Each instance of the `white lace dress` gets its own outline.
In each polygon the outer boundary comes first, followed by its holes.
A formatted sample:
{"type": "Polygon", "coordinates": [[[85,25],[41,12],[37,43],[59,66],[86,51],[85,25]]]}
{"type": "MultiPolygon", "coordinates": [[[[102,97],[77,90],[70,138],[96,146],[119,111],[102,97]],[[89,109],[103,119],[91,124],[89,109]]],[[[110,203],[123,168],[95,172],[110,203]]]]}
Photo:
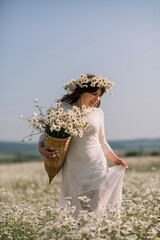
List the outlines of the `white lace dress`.
{"type": "MultiPolygon", "coordinates": [[[[121,205],[122,195],[122,191],[123,179],[125,171],[125,168],[121,166],[114,166],[109,168],[107,164],[106,154],[113,150],[106,141],[104,129],[104,120],[103,111],[99,108],[95,108],[94,110],[86,119],[92,127],[92,130],[89,132],[84,134],[82,138],[78,137],[72,138],[65,162],[62,169],[62,185],[61,189],[60,200],[61,206],[65,207],[65,198],[70,196],[72,205],[76,206],[76,216],[80,210],[85,208],[83,202],[79,197],[86,196],[89,200],[87,208],[91,211],[102,212],[106,210],[107,206],[116,205],[119,209],[121,205]]],[[[63,108],[70,109],[71,105],[67,103],[63,103],[63,108]]]]}

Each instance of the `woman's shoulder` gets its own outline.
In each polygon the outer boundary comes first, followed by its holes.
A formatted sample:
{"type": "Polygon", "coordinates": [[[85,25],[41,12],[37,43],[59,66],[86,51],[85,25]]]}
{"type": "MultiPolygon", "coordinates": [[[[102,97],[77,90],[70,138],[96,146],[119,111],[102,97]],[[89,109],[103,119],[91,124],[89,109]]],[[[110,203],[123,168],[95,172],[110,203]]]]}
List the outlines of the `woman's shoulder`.
{"type": "Polygon", "coordinates": [[[62,102],[60,106],[61,107],[65,110],[71,109],[71,105],[67,102],[62,102]]]}
{"type": "Polygon", "coordinates": [[[95,110],[98,114],[103,115],[103,110],[102,109],[98,107],[99,108],[95,108],[95,110]]]}
{"type": "Polygon", "coordinates": [[[104,118],[104,114],[102,109],[98,107],[99,108],[95,108],[96,115],[100,118],[99,119],[103,120],[104,118]]]}

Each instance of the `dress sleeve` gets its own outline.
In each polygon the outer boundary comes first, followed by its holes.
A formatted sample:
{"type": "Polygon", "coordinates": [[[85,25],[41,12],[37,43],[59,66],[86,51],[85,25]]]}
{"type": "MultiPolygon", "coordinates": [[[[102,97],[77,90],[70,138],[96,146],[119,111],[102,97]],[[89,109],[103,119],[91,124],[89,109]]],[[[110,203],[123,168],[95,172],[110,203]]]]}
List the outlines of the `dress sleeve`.
{"type": "Polygon", "coordinates": [[[43,142],[44,142],[45,133],[41,133],[41,135],[40,135],[38,143],[43,142]]]}
{"type": "Polygon", "coordinates": [[[100,109],[99,108],[100,112],[99,110],[100,114],[100,124],[99,139],[100,143],[102,147],[102,149],[105,155],[109,153],[109,152],[113,152],[113,151],[109,144],[107,143],[105,134],[104,125],[104,115],[102,110],[100,109]]]}

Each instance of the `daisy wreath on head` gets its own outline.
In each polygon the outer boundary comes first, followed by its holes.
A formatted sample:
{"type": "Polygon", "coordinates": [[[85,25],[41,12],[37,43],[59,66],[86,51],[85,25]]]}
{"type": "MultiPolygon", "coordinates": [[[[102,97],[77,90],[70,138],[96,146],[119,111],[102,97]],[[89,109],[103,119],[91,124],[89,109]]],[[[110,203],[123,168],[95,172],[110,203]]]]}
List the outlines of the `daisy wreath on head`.
{"type": "Polygon", "coordinates": [[[92,76],[88,76],[84,74],[81,74],[79,79],[75,80],[76,79],[71,79],[68,83],[64,85],[64,89],[68,92],[66,93],[72,93],[76,88],[77,87],[83,88],[85,87],[87,88],[88,86],[102,88],[100,87],[104,87],[106,92],[110,94],[111,94],[111,90],[115,85],[114,81],[107,78],[105,78],[100,75],[93,75],[93,78],[92,76]]]}

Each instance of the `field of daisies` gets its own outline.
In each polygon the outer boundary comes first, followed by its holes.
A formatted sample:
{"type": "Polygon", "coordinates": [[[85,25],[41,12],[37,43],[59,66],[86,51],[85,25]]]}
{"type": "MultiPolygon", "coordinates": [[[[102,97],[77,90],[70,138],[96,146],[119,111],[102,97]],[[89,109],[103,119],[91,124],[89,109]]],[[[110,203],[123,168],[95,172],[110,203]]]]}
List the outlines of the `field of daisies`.
{"type": "Polygon", "coordinates": [[[160,239],[160,218],[159,211],[160,189],[160,157],[151,157],[139,157],[125,158],[130,167],[126,172],[124,180],[122,209],[120,218],[115,215],[111,210],[104,216],[98,217],[92,213],[88,213],[84,211],[79,215],[78,220],[73,218],[74,208],[69,205],[69,201],[66,199],[68,205],[68,209],[60,209],[58,205],[58,198],[60,189],[61,179],[60,173],[49,186],[48,182],[48,178],[43,165],[43,161],[26,163],[0,164],[0,239],[3,240],[88,240],[100,240],[104,239],[119,240],[123,239],[126,240],[145,240],[149,239],[156,240],[160,239]]]}

